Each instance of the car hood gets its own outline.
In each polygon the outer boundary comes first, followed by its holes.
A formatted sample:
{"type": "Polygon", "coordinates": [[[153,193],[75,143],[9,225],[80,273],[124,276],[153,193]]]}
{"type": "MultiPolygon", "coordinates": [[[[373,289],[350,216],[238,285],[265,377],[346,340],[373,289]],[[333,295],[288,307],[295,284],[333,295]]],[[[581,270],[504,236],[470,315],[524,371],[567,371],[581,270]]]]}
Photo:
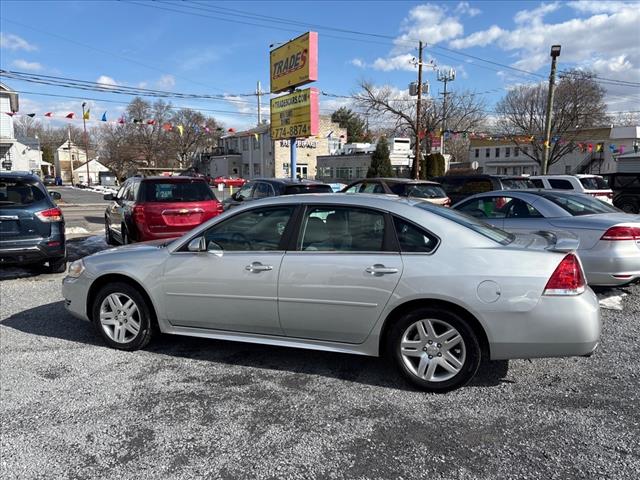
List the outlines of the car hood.
{"type": "Polygon", "coordinates": [[[164,248],[176,239],[161,239],[159,240],[155,240],[130,244],[113,248],[112,248],[95,253],[85,258],[120,255],[139,254],[150,251],[156,251],[164,248]]]}

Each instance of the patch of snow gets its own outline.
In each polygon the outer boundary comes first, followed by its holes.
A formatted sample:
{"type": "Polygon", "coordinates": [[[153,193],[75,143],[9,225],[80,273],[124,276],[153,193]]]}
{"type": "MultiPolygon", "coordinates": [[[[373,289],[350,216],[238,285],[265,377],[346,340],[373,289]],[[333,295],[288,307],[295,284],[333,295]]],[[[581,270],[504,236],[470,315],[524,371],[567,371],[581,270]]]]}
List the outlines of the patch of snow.
{"type": "Polygon", "coordinates": [[[68,234],[83,234],[88,233],[90,232],[86,229],[82,227],[68,227],[66,228],[65,229],[65,233],[68,234]]]}

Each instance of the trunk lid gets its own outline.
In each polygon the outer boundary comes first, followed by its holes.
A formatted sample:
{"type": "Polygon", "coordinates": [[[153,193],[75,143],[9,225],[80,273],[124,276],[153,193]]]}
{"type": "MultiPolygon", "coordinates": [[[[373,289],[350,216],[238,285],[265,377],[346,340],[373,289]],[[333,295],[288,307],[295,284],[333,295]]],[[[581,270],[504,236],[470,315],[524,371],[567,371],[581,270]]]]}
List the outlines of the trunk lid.
{"type": "Polygon", "coordinates": [[[143,204],[137,207],[143,209],[145,222],[151,232],[183,232],[191,229],[210,219],[220,212],[218,201],[208,201],[206,202],[198,202],[160,203],[156,202],[143,204]]]}

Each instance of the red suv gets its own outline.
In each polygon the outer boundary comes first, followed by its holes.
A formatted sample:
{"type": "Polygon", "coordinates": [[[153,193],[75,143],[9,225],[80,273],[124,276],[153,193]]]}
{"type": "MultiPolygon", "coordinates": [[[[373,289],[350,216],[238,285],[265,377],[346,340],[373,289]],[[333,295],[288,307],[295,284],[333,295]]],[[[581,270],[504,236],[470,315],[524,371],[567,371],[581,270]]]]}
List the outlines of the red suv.
{"type": "Polygon", "coordinates": [[[173,238],[181,235],[222,212],[223,208],[204,178],[176,176],[178,177],[135,177],[127,179],[115,196],[111,194],[105,195],[103,199],[112,201],[105,211],[105,234],[107,243],[112,245],[117,243],[126,244],[131,242],[173,238]]]}

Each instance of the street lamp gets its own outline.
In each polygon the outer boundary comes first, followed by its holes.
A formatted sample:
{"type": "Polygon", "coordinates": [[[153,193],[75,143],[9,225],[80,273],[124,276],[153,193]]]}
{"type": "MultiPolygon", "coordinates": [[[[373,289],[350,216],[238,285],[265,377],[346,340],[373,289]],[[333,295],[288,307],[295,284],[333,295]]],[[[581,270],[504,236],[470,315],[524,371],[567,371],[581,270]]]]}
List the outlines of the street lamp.
{"type": "Polygon", "coordinates": [[[87,179],[87,186],[91,186],[90,170],[89,165],[89,157],[87,137],[86,124],[86,116],[85,112],[86,102],[82,102],[83,119],[84,141],[86,159],[87,179]]]}
{"type": "Polygon", "coordinates": [[[555,88],[556,60],[560,55],[561,49],[561,45],[553,45],[551,48],[550,55],[552,59],[551,68],[549,79],[549,84],[547,104],[545,120],[545,132],[543,153],[542,172],[543,176],[548,173],[548,166],[550,149],[551,127],[551,120],[554,96],[555,88]]]}

